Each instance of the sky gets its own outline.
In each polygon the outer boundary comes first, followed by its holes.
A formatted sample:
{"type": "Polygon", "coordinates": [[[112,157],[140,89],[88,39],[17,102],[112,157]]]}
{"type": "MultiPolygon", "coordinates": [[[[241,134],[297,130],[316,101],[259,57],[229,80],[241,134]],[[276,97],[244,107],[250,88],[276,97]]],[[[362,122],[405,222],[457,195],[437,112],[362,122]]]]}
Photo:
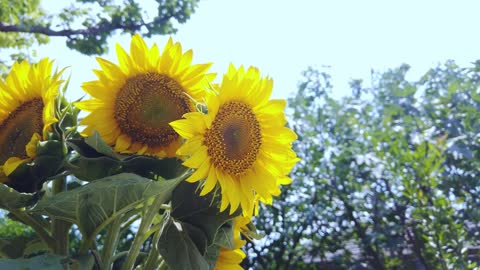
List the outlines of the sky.
{"type": "MultiPolygon", "coordinates": [[[[430,68],[453,58],[459,64],[465,66],[480,58],[480,36],[478,30],[480,23],[480,1],[404,0],[400,1],[378,0],[338,0],[334,1],[320,0],[202,0],[187,24],[180,25],[173,39],[180,42],[184,49],[194,49],[193,63],[213,62],[212,70],[220,75],[227,70],[228,64],[257,66],[264,75],[270,75],[274,81],[273,97],[286,98],[295,93],[302,71],[310,66],[320,68],[327,66],[333,80],[335,95],[340,96],[349,94],[348,81],[352,79],[365,79],[368,86],[371,70],[382,71],[407,62],[412,68],[408,78],[416,80],[430,68]]],[[[71,100],[81,97],[84,93],[79,89],[82,82],[96,79],[91,69],[99,67],[94,57],[85,56],[66,47],[64,38],[51,38],[50,44],[36,48],[37,56],[54,58],[59,67],[68,66],[72,77],[68,96],[71,100]]],[[[130,35],[115,35],[109,39],[109,53],[101,57],[116,63],[115,43],[119,43],[125,48],[129,48],[130,35]]],[[[146,40],[149,46],[156,42],[162,49],[169,36],[157,36],[146,40]]],[[[58,0],[42,0],[43,7],[58,6],[58,0]]],[[[149,5],[147,0],[147,9],[151,9],[149,5]]]]}

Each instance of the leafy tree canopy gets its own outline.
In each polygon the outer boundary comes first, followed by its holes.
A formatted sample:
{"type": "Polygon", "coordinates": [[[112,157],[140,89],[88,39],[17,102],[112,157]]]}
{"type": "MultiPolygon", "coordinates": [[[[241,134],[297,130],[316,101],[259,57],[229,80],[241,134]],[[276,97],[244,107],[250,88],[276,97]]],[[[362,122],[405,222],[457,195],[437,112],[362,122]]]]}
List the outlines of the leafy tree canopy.
{"type": "MultiPolygon", "coordinates": [[[[185,23],[194,12],[199,0],[156,0],[157,6],[156,14],[152,17],[152,12],[148,13],[142,5],[142,1],[128,0],[119,1],[109,0],[78,0],[72,1],[57,14],[49,12],[48,7],[42,6],[40,0],[24,0],[20,1],[0,0],[0,48],[26,49],[35,44],[43,44],[48,43],[50,37],[66,37],[66,46],[87,55],[102,54],[107,51],[107,39],[116,32],[133,34],[138,32],[148,37],[159,34],[170,34],[176,32],[175,23],[185,23]]],[[[15,51],[10,55],[13,60],[22,59],[29,55],[15,51]]],[[[6,59],[0,59],[0,65],[5,69],[6,59]]],[[[57,2],[62,5],[66,2],[57,2]]]]}
{"type": "Polygon", "coordinates": [[[479,141],[480,125],[480,61],[469,67],[461,67],[450,61],[429,71],[417,81],[406,80],[408,65],[372,75],[371,87],[358,80],[351,81],[352,94],[339,99],[332,98],[332,87],[328,72],[310,69],[305,72],[296,95],[289,100],[292,126],[300,137],[295,146],[297,154],[302,158],[292,175],[293,185],[285,187],[280,198],[270,207],[263,209],[256,221],[257,228],[266,235],[267,240],[249,246],[249,256],[243,266],[258,269],[471,269],[479,260],[478,247],[479,243],[480,205],[479,189],[480,155],[479,141]]]}

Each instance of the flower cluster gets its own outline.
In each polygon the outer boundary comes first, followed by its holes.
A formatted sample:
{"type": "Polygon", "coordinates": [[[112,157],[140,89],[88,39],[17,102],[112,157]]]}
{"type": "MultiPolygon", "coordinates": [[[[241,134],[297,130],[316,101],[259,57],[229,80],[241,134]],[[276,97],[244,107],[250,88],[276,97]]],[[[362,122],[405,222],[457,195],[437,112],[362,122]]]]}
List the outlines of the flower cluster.
{"type": "MultiPolygon", "coordinates": [[[[117,44],[118,65],[102,58],[96,58],[101,68],[94,71],[98,79],[83,84],[82,88],[92,98],[74,103],[75,107],[88,113],[78,124],[83,127],[80,135],[88,137],[96,134],[119,155],[147,156],[158,159],[175,158],[180,159],[184,167],[190,168],[186,182],[197,184],[199,195],[215,198],[217,210],[233,217],[234,249],[221,248],[215,269],[235,269],[245,256],[241,249],[245,242],[241,237],[241,232],[259,210],[259,203],[272,204],[274,196],[280,195],[280,186],[291,183],[291,179],[287,176],[298,160],[291,143],[296,139],[296,134],[286,126],[287,121],[284,112],[286,100],[270,99],[274,83],[271,78],[262,76],[257,68],[230,65],[218,84],[214,82],[216,75],[208,72],[211,64],[192,64],[192,49],[184,52],[180,44],[169,40],[161,53],[155,43],[150,48],[138,34],[132,37],[130,54],[117,44]]],[[[0,163],[1,181],[7,184],[13,182],[9,176],[20,166],[35,159],[40,141],[48,140],[54,124],[62,117],[55,108],[59,93],[61,71],[52,73],[52,61],[45,59],[32,66],[26,62],[15,64],[5,80],[0,82],[0,163]]],[[[29,191],[39,188],[39,183],[29,191]]]]}

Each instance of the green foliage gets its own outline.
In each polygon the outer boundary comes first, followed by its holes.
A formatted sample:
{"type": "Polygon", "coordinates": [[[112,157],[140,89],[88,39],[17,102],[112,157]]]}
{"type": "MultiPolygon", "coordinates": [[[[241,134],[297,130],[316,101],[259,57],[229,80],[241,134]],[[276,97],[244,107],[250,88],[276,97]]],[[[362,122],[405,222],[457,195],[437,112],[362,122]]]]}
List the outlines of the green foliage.
{"type": "Polygon", "coordinates": [[[62,171],[63,162],[66,154],[66,146],[63,141],[55,140],[51,140],[47,141],[39,142],[37,146],[37,155],[33,161],[31,162],[21,164],[9,177],[10,179],[10,186],[16,190],[22,192],[28,192],[32,193],[38,191],[42,186],[44,182],[53,178],[62,171]]]}
{"type": "Polygon", "coordinates": [[[26,226],[19,222],[17,222],[5,216],[4,215],[0,221],[0,238],[9,238],[23,236],[27,237],[32,236],[34,235],[33,231],[30,227],[26,226]]]}
{"type": "MultiPolygon", "coordinates": [[[[29,25],[36,24],[44,25],[41,19],[45,16],[44,10],[40,8],[40,0],[32,0],[16,1],[0,0],[0,23],[12,25],[21,23],[29,25]]],[[[0,48],[10,48],[15,49],[10,52],[10,58],[13,60],[22,60],[27,58],[30,56],[22,52],[17,51],[31,47],[34,43],[41,44],[48,43],[49,40],[47,36],[36,33],[29,33],[11,32],[9,33],[0,31],[0,48]]],[[[0,75],[8,70],[8,63],[6,59],[0,59],[0,75]]]]}
{"type": "Polygon", "coordinates": [[[162,235],[158,244],[158,248],[160,253],[165,260],[168,266],[173,269],[209,269],[209,265],[199,250],[199,247],[205,251],[207,246],[205,240],[205,236],[202,237],[202,231],[195,227],[172,219],[170,219],[165,225],[162,235]],[[198,242],[203,240],[205,242],[198,242]]]}
{"type": "Polygon", "coordinates": [[[21,193],[3,184],[0,184],[0,207],[4,209],[16,209],[25,207],[33,204],[35,200],[35,196],[34,195],[25,193],[21,193]]]}
{"type": "Polygon", "coordinates": [[[219,197],[215,195],[199,196],[198,184],[194,184],[183,182],[174,190],[172,197],[172,207],[171,216],[164,222],[161,236],[158,242],[158,249],[168,266],[172,269],[213,269],[221,247],[233,249],[234,247],[232,219],[239,214],[229,215],[227,210],[218,214],[218,209],[219,197]],[[187,260],[181,258],[188,258],[187,260]]]}
{"type": "Polygon", "coordinates": [[[70,167],[70,171],[75,177],[84,181],[90,181],[124,172],[134,173],[147,178],[154,178],[158,176],[168,179],[176,178],[186,172],[186,168],[182,166],[180,159],[172,158],[158,159],[154,157],[137,155],[122,155],[117,153],[101,139],[96,131],[93,135],[84,139],[71,139],[66,142],[74,151],[69,154],[67,158],[70,167]],[[89,168],[89,170],[84,170],[84,168],[89,168]]]}
{"type": "MultiPolygon", "coordinates": [[[[213,244],[216,237],[217,231],[228,221],[232,219],[240,213],[233,215],[229,215],[229,211],[227,210],[221,213],[218,213],[219,196],[214,197],[210,195],[200,197],[198,191],[198,185],[187,183],[181,183],[172,194],[172,209],[171,216],[178,220],[186,222],[200,229],[206,240],[206,245],[210,245],[213,244]]],[[[224,242],[230,243],[226,245],[230,247],[233,242],[233,233],[231,232],[231,228],[223,228],[227,230],[220,230],[224,234],[219,236],[224,242]],[[225,232],[229,236],[225,237],[225,232]]],[[[206,247],[200,249],[201,253],[204,254],[206,247]]]]}
{"type": "Polygon", "coordinates": [[[35,257],[19,259],[11,260],[0,260],[0,269],[7,269],[16,270],[27,269],[50,270],[58,270],[69,269],[75,267],[84,266],[79,269],[87,269],[83,267],[88,264],[84,263],[85,259],[79,260],[71,260],[63,256],[56,255],[50,254],[43,254],[35,257]]]}
{"type": "Polygon", "coordinates": [[[164,202],[169,199],[174,188],[182,179],[166,181],[166,180],[156,182],[139,176],[134,174],[121,174],[100,179],[90,184],[74,189],[70,192],[66,193],[61,193],[56,196],[39,201],[36,206],[32,209],[33,213],[60,219],[77,224],[80,230],[85,237],[93,237],[110,222],[117,217],[133,209],[141,203],[145,202],[150,198],[154,196],[160,196],[164,202]]]}
{"type": "Polygon", "coordinates": [[[254,222],[267,239],[255,245],[248,244],[249,261],[244,264],[258,269],[472,269],[479,260],[474,248],[480,241],[478,231],[480,202],[478,195],[480,163],[479,139],[480,127],[480,103],[478,97],[480,62],[469,68],[459,68],[453,61],[446,64],[430,70],[418,81],[409,81],[405,77],[409,69],[407,65],[382,73],[373,73],[371,87],[364,87],[361,80],[351,81],[352,95],[337,99],[332,98],[330,78],[327,73],[311,69],[305,72],[297,94],[289,100],[293,128],[300,137],[294,148],[302,160],[292,174],[293,184],[283,189],[281,197],[270,207],[263,208],[254,222]]]}
{"type": "MultiPolygon", "coordinates": [[[[50,37],[55,36],[66,37],[66,45],[70,48],[86,55],[97,55],[106,53],[108,38],[117,32],[128,34],[141,33],[148,37],[160,34],[171,34],[176,32],[176,24],[186,22],[194,12],[199,0],[157,0],[157,14],[148,13],[146,8],[141,5],[142,1],[128,0],[123,1],[99,0],[77,0],[65,7],[57,14],[49,12],[49,7],[42,6],[40,0],[12,1],[0,0],[0,48],[25,49],[35,44],[43,44],[48,43],[50,37]]],[[[19,60],[28,58],[32,55],[12,51],[11,60],[19,60]]],[[[0,73],[6,72],[9,62],[5,59],[1,59],[0,64],[0,73]]]]}

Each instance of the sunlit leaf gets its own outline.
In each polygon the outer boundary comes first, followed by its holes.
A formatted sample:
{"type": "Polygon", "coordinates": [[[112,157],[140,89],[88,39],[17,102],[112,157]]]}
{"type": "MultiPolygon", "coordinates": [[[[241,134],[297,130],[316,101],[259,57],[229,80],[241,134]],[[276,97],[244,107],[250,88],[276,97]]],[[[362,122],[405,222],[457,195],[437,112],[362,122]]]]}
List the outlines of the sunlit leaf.
{"type": "Polygon", "coordinates": [[[162,201],[167,201],[171,196],[172,191],[182,179],[166,180],[155,181],[132,174],[123,173],[97,180],[78,188],[41,200],[32,210],[33,213],[45,215],[71,222],[77,224],[82,234],[89,236],[100,231],[104,227],[115,218],[149,199],[154,196],[160,196],[162,201]]]}

